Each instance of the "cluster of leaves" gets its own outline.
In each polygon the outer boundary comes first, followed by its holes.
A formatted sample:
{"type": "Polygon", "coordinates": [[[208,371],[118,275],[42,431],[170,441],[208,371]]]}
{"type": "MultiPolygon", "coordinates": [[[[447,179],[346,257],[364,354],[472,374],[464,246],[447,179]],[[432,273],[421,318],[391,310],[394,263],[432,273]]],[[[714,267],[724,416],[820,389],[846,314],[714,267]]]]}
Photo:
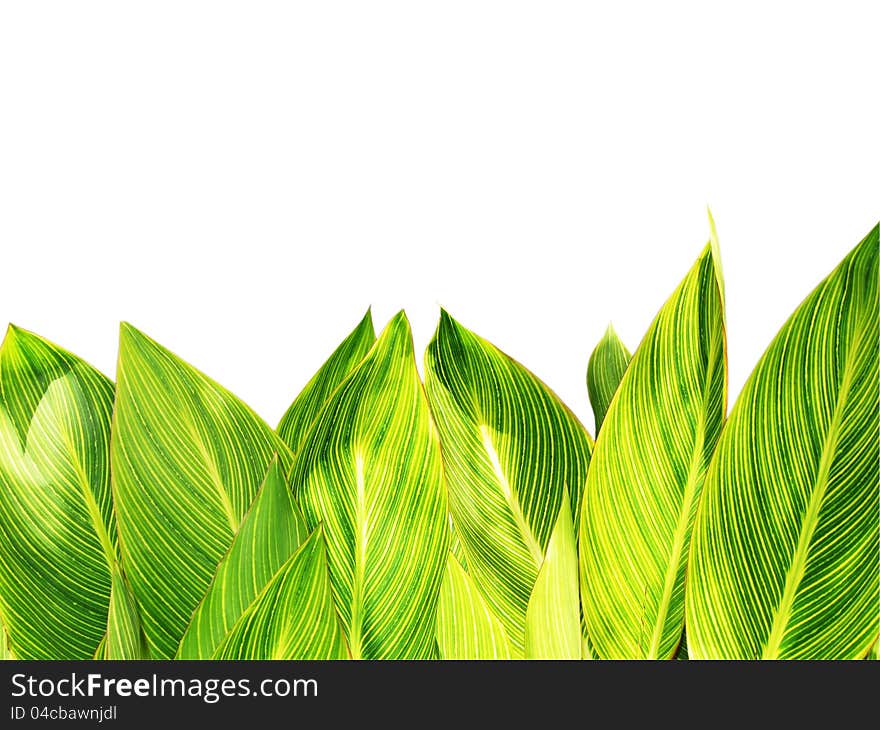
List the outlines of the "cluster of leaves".
{"type": "Polygon", "coordinates": [[[876,651],[880,598],[878,502],[878,231],[876,226],[796,310],[761,358],[725,423],[727,388],[724,292],[714,237],[657,315],[632,357],[610,329],[591,356],[586,379],[596,418],[595,442],[564,404],[532,373],[444,313],[425,355],[424,385],[417,370],[408,322],[400,312],[376,339],[369,312],[309,382],[274,431],[235,396],[128,324],[122,326],[116,384],[75,356],[29,332],[10,326],[0,356],[0,654],[20,658],[673,658],[859,658],[876,651]]]}

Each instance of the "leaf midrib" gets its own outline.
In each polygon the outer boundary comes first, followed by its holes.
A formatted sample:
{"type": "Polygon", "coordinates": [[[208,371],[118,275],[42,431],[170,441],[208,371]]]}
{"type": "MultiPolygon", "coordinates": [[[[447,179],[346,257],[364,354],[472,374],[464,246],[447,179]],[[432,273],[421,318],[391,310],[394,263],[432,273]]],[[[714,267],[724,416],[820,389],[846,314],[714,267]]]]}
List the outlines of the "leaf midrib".
{"type": "MultiPolygon", "coordinates": [[[[831,423],[825,437],[816,477],[801,527],[797,543],[786,578],[783,591],[772,622],[762,654],[762,659],[778,659],[781,646],[790,618],[797,592],[805,573],[810,544],[818,522],[819,513],[826,494],[831,466],[836,455],[841,423],[853,378],[853,362],[858,359],[850,354],[846,361],[831,423]]],[[[852,347],[849,352],[858,353],[867,327],[861,326],[852,347]]]]}
{"type": "Polygon", "coordinates": [[[535,565],[539,571],[544,559],[544,552],[540,544],[535,537],[529,524],[503,470],[498,454],[494,446],[488,426],[482,423],[479,427],[482,444],[495,474],[504,497],[511,511],[512,515],[535,565]]]}

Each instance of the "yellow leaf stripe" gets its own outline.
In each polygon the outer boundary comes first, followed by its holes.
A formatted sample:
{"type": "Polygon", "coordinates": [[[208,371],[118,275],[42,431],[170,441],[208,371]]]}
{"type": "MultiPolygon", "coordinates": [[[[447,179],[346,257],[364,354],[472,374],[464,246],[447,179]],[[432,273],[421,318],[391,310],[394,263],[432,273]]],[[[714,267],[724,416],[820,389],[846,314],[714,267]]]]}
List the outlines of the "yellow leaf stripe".
{"type": "Polygon", "coordinates": [[[393,318],[365,358],[335,391],[316,418],[295,461],[290,482],[310,530],[322,523],[334,596],[353,658],[429,658],[435,654],[434,621],[438,594],[449,542],[448,509],[443,481],[440,448],[414,360],[409,324],[402,312],[393,318]]]}
{"type": "Polygon", "coordinates": [[[121,327],[111,454],[114,496],[126,573],[141,611],[143,625],[153,658],[173,658],[194,610],[213,579],[218,563],[229,550],[243,517],[256,494],[275,454],[285,472],[292,458],[284,442],[246,406],[232,394],[128,324],[121,327]]]}
{"type": "Polygon", "coordinates": [[[326,551],[322,532],[319,526],[299,549],[288,559],[234,626],[227,637],[215,653],[214,658],[228,660],[306,660],[345,659],[349,656],[344,637],[334,607],[329,583],[326,551]]]}
{"type": "Polygon", "coordinates": [[[426,389],[440,434],[451,509],[456,529],[467,557],[468,571],[491,608],[504,625],[515,655],[523,656],[527,607],[566,488],[571,492],[572,513],[577,513],[590,459],[591,441],[582,426],[551,390],[525,368],[442,312],[439,327],[426,353],[426,389]]]}
{"type": "Polygon", "coordinates": [[[450,553],[441,591],[437,614],[436,634],[440,658],[452,660],[489,660],[510,658],[510,646],[504,626],[484,601],[478,588],[454,555],[450,553]]]}
{"type": "Polygon", "coordinates": [[[878,607],[880,603],[880,563],[878,467],[880,452],[878,349],[878,230],[876,226],[868,235],[793,313],[762,357],[737,400],[710,469],[694,533],[687,590],[688,639],[691,658],[837,659],[862,658],[878,634],[878,607]]]}
{"type": "Polygon", "coordinates": [[[589,639],[600,658],[671,658],[675,653],[683,630],[685,566],[692,524],[705,473],[721,430],[726,406],[726,356],[720,273],[712,246],[707,246],[696,263],[657,315],[633,357],[614,396],[597,439],[589,473],[579,537],[580,558],[585,587],[581,595],[589,639]]]}
{"type": "Polygon", "coordinates": [[[0,350],[0,608],[14,654],[21,659],[91,659],[106,628],[111,582],[110,572],[116,561],[116,528],[113,520],[109,466],[110,425],[114,384],[85,362],[30,332],[11,326],[0,350]]]}

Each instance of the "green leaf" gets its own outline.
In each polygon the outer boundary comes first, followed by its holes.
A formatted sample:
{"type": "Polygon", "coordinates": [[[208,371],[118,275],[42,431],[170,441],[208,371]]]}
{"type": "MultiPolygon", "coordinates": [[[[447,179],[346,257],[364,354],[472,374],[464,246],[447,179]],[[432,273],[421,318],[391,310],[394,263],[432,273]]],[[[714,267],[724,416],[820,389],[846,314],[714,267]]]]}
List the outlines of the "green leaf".
{"type": "Polygon", "coordinates": [[[121,327],[117,391],[111,452],[114,494],[127,577],[135,595],[153,658],[171,658],[175,653],[192,614],[210,584],[219,563],[226,554],[275,454],[285,471],[292,460],[287,447],[275,433],[235,396],[128,324],[121,327]]]}
{"type": "Polygon", "coordinates": [[[597,435],[600,430],[608,408],[626,369],[631,359],[631,355],[614,330],[610,323],[608,328],[591,355],[588,363],[587,374],[587,386],[594,415],[597,435]]]}
{"type": "Polygon", "coordinates": [[[0,350],[0,607],[14,654],[21,659],[90,659],[105,630],[110,596],[110,569],[116,559],[116,530],[112,513],[109,465],[109,440],[114,387],[108,379],[81,360],[32,333],[11,326],[0,350]]]}
{"type": "Polygon", "coordinates": [[[449,516],[450,542],[450,551],[455,557],[461,567],[467,572],[467,559],[463,545],[455,529],[454,522],[451,513],[449,516]]]}
{"type": "Polygon", "coordinates": [[[436,624],[436,635],[440,658],[448,660],[489,660],[510,658],[510,646],[504,626],[484,601],[478,588],[454,555],[450,553],[440,593],[436,624]]]}
{"type": "Polygon", "coordinates": [[[544,561],[537,578],[527,609],[525,633],[525,655],[527,659],[580,659],[582,654],[577,544],[568,495],[566,489],[561,505],[558,518],[546,550],[544,561]]]}
{"type": "Polygon", "coordinates": [[[11,651],[5,626],[1,615],[0,618],[0,660],[9,660],[15,658],[11,651]]]}
{"type": "Polygon", "coordinates": [[[306,538],[305,527],[276,460],[272,462],[263,485],[245,516],[229,550],[217,570],[210,587],[195,612],[180,644],[176,659],[209,659],[237,621],[269,581],[306,538]]]}
{"type": "Polygon", "coordinates": [[[628,367],[609,408],[595,446],[588,479],[579,538],[581,568],[584,581],[582,601],[588,632],[598,656],[604,659],[643,658],[668,659],[675,654],[683,630],[685,566],[693,520],[707,468],[723,425],[726,397],[725,327],[717,254],[709,244],[655,318],[628,367]]]}
{"type": "Polygon", "coordinates": [[[880,509],[877,470],[880,454],[878,341],[878,233],[877,226],[803,302],[784,325],[758,363],[735,404],[708,475],[691,548],[687,596],[688,636],[692,658],[850,659],[863,657],[877,636],[880,599],[878,516],[880,509]]]}
{"type": "Polygon", "coordinates": [[[277,429],[278,433],[294,454],[299,452],[308,430],[313,423],[323,405],[345,378],[365,356],[376,339],[370,310],[368,310],[357,326],[341,343],[295,399],[281,420],[277,429]]]}
{"type": "Polygon", "coordinates": [[[132,660],[149,658],[149,649],[142,629],[138,609],[133,595],[119,566],[114,566],[112,573],[112,587],[107,622],[107,630],[100,656],[108,660],[132,660]]]}
{"type": "Polygon", "coordinates": [[[436,605],[449,542],[448,509],[443,481],[440,447],[414,361],[409,324],[402,312],[395,316],[362,362],[335,391],[318,416],[295,461],[290,481],[310,529],[323,522],[333,592],[353,658],[430,658],[434,653],[434,624],[436,605]]]}
{"type": "Polygon", "coordinates": [[[426,353],[426,389],[441,438],[446,477],[455,526],[468,555],[468,571],[505,628],[516,656],[524,652],[526,608],[558,515],[566,486],[571,492],[572,512],[577,514],[590,457],[591,442],[584,428],[548,387],[518,363],[453,320],[444,310],[437,331],[426,353]]]}
{"type": "Polygon", "coordinates": [[[228,660],[269,660],[276,659],[307,660],[348,659],[348,652],[335,610],[329,583],[326,550],[322,532],[319,526],[299,549],[290,557],[237,622],[215,654],[213,658],[228,660]]]}

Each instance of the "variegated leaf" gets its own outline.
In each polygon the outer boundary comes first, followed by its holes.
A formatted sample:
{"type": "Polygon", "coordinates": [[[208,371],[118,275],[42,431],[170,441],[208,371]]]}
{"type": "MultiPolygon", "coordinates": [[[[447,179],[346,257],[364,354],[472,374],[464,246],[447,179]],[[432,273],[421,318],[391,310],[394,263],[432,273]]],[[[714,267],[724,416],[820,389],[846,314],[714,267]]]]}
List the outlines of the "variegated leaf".
{"type": "Polygon", "coordinates": [[[725,331],[717,245],[713,240],[657,315],[633,357],[614,396],[597,439],[589,474],[580,529],[579,546],[583,580],[582,603],[589,637],[599,658],[672,658],[679,644],[683,628],[685,565],[693,520],[705,474],[723,424],[726,399],[725,331]]]}
{"type": "Polygon", "coordinates": [[[393,318],[365,358],[335,391],[318,416],[295,461],[291,477],[294,494],[310,528],[323,523],[333,592],[353,658],[430,658],[435,654],[434,623],[438,595],[449,542],[448,509],[442,474],[440,448],[414,360],[409,325],[402,311],[393,318]]]}
{"type": "Polygon", "coordinates": [[[319,526],[296,552],[288,559],[235,624],[226,638],[214,653],[214,658],[228,660],[306,660],[345,659],[349,656],[344,637],[333,603],[329,582],[326,552],[322,530],[319,526]]]}
{"type": "Polygon", "coordinates": [[[154,658],[173,657],[192,614],[210,584],[220,561],[226,554],[275,454],[286,471],[292,458],[282,440],[235,396],[134,328],[124,323],[121,330],[111,454],[115,502],[126,572],[140,609],[143,626],[154,658]]]}
{"type": "Polygon", "coordinates": [[[609,406],[627,367],[631,359],[631,355],[610,324],[591,355],[588,363],[587,376],[587,385],[594,416],[597,436],[600,430],[609,406]]]}
{"type": "Polygon", "coordinates": [[[454,555],[450,553],[440,595],[436,625],[437,640],[440,658],[450,660],[489,660],[510,658],[510,646],[504,626],[485,602],[478,588],[454,555]]]}
{"type": "Polygon", "coordinates": [[[446,476],[455,526],[468,558],[468,571],[492,609],[504,625],[515,655],[522,656],[525,644],[525,624],[527,607],[566,488],[571,492],[572,513],[577,513],[590,459],[591,439],[578,421],[549,388],[518,363],[465,328],[443,311],[438,329],[426,353],[426,389],[441,437],[446,476]]]}
{"type": "Polygon", "coordinates": [[[880,553],[878,467],[880,460],[880,378],[878,374],[878,230],[876,226],[868,235],[793,313],[762,357],[737,400],[710,468],[694,534],[687,587],[688,646],[692,658],[842,659],[863,657],[877,637],[880,600],[880,553]]]}
{"type": "Polygon", "coordinates": [[[0,350],[0,607],[14,654],[21,659],[91,659],[106,629],[111,586],[111,569],[117,561],[116,528],[113,518],[109,466],[109,444],[114,384],[79,358],[27,331],[11,326],[0,350]]]}
{"type": "Polygon", "coordinates": [[[236,622],[253,602],[269,581],[306,538],[305,526],[276,460],[270,466],[264,482],[243,520],[230,548],[217,569],[210,586],[194,613],[178,649],[177,659],[210,659],[236,622]]]}
{"type": "Polygon", "coordinates": [[[370,310],[368,310],[357,326],[340,344],[292,403],[280,422],[277,431],[293,453],[298,453],[309,428],[327,400],[344,379],[365,356],[376,339],[370,310]]]}

